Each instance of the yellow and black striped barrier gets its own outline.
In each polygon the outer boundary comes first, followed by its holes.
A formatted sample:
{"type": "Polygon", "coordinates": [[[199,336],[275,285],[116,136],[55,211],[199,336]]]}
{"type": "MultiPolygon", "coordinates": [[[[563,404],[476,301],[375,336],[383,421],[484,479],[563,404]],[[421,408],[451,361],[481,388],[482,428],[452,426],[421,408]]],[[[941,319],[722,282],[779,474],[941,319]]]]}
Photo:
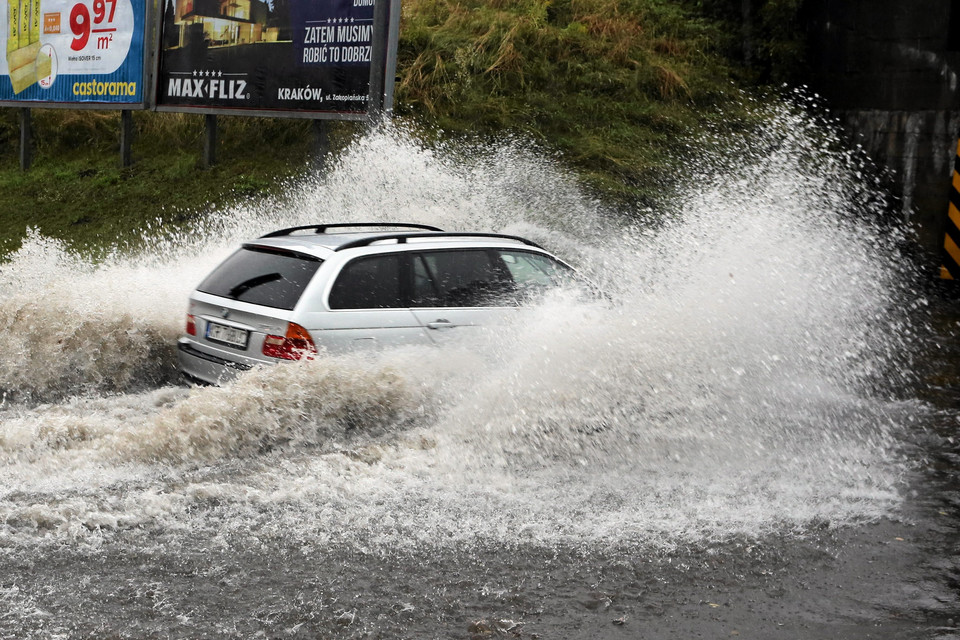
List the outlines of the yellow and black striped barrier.
{"type": "Polygon", "coordinates": [[[955,159],[954,168],[949,196],[948,212],[941,269],[941,279],[960,280],[960,141],[958,141],[957,155],[955,159]]]}

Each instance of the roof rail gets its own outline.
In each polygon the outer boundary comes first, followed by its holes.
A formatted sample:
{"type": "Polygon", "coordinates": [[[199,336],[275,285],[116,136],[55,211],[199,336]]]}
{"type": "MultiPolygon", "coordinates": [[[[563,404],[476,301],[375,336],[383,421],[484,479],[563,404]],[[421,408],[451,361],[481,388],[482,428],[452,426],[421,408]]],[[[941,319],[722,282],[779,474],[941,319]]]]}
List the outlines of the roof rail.
{"type": "Polygon", "coordinates": [[[263,238],[269,238],[287,236],[292,234],[297,231],[306,230],[312,230],[317,234],[322,234],[326,233],[328,229],[339,228],[376,228],[381,227],[418,229],[422,230],[439,232],[443,230],[429,225],[410,223],[386,223],[367,222],[363,223],[336,223],[298,226],[277,230],[260,237],[263,238]]]}
{"type": "Polygon", "coordinates": [[[352,248],[368,246],[376,242],[388,240],[396,240],[397,244],[405,244],[408,239],[415,238],[456,238],[460,237],[473,238],[488,238],[512,240],[543,250],[541,246],[534,242],[518,236],[494,233],[462,232],[441,232],[432,233],[385,234],[366,237],[348,242],[335,247],[334,252],[352,248]]]}

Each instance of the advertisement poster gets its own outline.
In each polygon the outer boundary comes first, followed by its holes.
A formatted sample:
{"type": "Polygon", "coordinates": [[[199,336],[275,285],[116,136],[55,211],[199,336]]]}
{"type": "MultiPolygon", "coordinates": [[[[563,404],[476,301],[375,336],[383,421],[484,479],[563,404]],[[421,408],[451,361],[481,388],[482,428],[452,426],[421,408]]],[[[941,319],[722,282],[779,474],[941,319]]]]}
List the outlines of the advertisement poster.
{"type": "Polygon", "coordinates": [[[161,48],[156,90],[156,103],[159,108],[239,109],[282,112],[287,111],[323,112],[335,114],[364,114],[367,109],[374,8],[372,0],[162,0],[165,4],[161,21],[161,48]]]}
{"type": "Polygon", "coordinates": [[[144,44],[146,4],[139,0],[0,0],[6,20],[3,32],[5,56],[0,59],[0,101],[20,102],[139,104],[144,103],[144,44]]]}

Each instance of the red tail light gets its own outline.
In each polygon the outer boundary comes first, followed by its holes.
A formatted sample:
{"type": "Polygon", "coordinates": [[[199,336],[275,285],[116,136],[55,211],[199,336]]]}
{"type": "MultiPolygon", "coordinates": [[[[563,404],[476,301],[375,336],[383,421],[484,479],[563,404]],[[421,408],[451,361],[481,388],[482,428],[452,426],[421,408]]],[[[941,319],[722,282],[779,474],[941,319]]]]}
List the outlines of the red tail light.
{"type": "Polygon", "coordinates": [[[187,314],[186,319],[186,332],[188,335],[195,336],[197,335],[195,318],[192,314],[187,314]]]}
{"type": "Polygon", "coordinates": [[[288,360],[312,359],[317,353],[316,347],[308,331],[296,323],[288,323],[285,336],[267,335],[263,344],[262,352],[265,356],[288,360]]]}

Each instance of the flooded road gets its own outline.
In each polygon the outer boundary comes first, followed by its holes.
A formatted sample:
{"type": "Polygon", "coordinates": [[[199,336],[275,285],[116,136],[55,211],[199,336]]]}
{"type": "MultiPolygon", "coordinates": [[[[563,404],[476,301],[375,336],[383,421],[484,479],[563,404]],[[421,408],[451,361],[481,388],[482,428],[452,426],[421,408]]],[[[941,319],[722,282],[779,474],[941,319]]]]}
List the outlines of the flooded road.
{"type": "Polygon", "coordinates": [[[896,234],[873,223],[876,199],[851,157],[829,151],[803,118],[785,109],[746,151],[712,179],[701,178],[658,223],[631,224],[581,192],[552,160],[516,145],[423,149],[401,133],[367,137],[349,149],[325,178],[294,185],[284,201],[250,205],[210,219],[195,235],[169,237],[148,257],[126,254],[92,265],[33,233],[2,268],[0,314],[9,329],[0,340],[0,638],[607,638],[746,637],[951,638],[958,618],[958,381],[960,307],[914,284],[915,274],[898,254],[896,234]],[[522,324],[468,337],[443,348],[401,348],[252,371],[222,388],[190,388],[178,382],[174,351],[190,289],[241,240],[284,226],[371,218],[526,235],[579,267],[606,295],[596,301],[562,290],[528,311],[522,324]]]}
{"type": "Polygon", "coordinates": [[[193,539],[187,544],[81,553],[63,549],[29,561],[11,562],[16,585],[8,589],[10,637],[279,637],[418,637],[669,638],[673,637],[898,638],[952,637],[950,616],[936,598],[941,594],[940,576],[925,562],[924,531],[882,522],[835,534],[734,543],[678,550],[666,555],[598,549],[544,548],[538,545],[366,551],[352,545],[313,547],[308,552],[279,543],[239,541],[229,550],[216,539],[193,539]]]}

